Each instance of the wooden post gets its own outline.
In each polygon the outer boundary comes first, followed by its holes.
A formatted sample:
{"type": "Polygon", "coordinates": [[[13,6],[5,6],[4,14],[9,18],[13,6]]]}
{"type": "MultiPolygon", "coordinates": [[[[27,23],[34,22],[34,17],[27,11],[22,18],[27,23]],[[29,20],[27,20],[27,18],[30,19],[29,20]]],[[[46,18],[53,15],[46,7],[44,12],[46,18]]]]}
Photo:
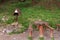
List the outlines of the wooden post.
{"type": "Polygon", "coordinates": [[[33,40],[32,37],[32,30],[33,32],[32,24],[30,24],[29,27],[28,31],[29,29],[29,37],[28,38],[29,40],[33,40]]]}
{"type": "Polygon", "coordinates": [[[54,30],[50,29],[50,37],[53,37],[53,31],[54,30]]]}
{"type": "Polygon", "coordinates": [[[53,31],[53,29],[50,29],[50,34],[51,40],[54,40],[53,31]]]}
{"type": "Polygon", "coordinates": [[[44,37],[44,33],[43,26],[41,24],[39,27],[39,31],[40,37],[44,37]]]}
{"type": "Polygon", "coordinates": [[[32,30],[30,30],[29,33],[29,37],[32,37],[32,30]]]}
{"type": "Polygon", "coordinates": [[[44,40],[44,33],[43,26],[41,24],[39,27],[39,33],[40,37],[39,40],[44,40]]]}
{"type": "Polygon", "coordinates": [[[32,32],[33,30],[32,25],[29,25],[29,30],[28,28],[29,32],[29,37],[32,37],[32,32]]]}
{"type": "Polygon", "coordinates": [[[57,30],[59,31],[60,30],[59,27],[60,29],[60,24],[55,25],[57,26],[57,30]]]}

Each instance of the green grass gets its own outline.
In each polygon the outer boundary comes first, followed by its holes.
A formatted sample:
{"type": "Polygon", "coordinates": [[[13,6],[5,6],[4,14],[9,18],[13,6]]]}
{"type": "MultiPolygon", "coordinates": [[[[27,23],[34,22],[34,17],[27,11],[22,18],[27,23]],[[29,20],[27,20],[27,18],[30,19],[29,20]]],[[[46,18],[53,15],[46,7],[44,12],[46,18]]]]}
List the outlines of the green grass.
{"type": "Polygon", "coordinates": [[[23,28],[22,30],[22,28],[16,31],[17,30],[15,30],[7,34],[11,35],[14,34],[18,34],[23,33],[25,29],[23,28]]]}
{"type": "Polygon", "coordinates": [[[42,38],[39,38],[39,40],[44,40],[44,37],[40,37],[42,38]]]}
{"type": "Polygon", "coordinates": [[[52,37],[51,40],[54,40],[54,37],[52,37]]]}
{"type": "Polygon", "coordinates": [[[10,23],[14,22],[14,16],[12,15],[15,9],[18,8],[21,10],[21,15],[17,18],[19,18],[18,21],[20,23],[24,26],[25,29],[27,29],[29,25],[30,22],[33,22],[33,20],[37,20],[42,19],[40,20],[49,22],[50,26],[54,28],[56,28],[56,25],[54,25],[60,23],[60,9],[58,8],[57,7],[52,10],[49,10],[45,9],[45,7],[37,5],[33,6],[29,3],[31,2],[25,3],[27,2],[23,3],[17,2],[19,3],[6,3],[0,7],[0,20],[1,22],[0,23],[4,23],[1,21],[1,18],[5,15],[10,18],[8,19],[10,20],[6,21],[6,24],[12,24],[10,23]],[[30,5],[29,6],[29,4],[30,4],[30,5]],[[30,21],[30,19],[31,19],[31,20],[30,21]]]}
{"type": "Polygon", "coordinates": [[[32,37],[28,37],[28,40],[33,40],[32,37]]]}

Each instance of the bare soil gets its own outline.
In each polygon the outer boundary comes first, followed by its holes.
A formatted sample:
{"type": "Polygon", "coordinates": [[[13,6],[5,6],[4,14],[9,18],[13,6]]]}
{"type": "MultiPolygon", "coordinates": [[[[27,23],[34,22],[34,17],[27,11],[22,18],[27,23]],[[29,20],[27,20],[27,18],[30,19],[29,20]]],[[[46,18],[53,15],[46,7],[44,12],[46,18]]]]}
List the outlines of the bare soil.
{"type": "MultiPolygon", "coordinates": [[[[28,40],[28,31],[27,31],[25,32],[24,32],[20,34],[15,34],[11,35],[0,33],[0,40],[28,40]]],[[[60,40],[60,31],[56,31],[55,29],[54,34],[54,39],[56,40],[60,40]]],[[[33,40],[39,40],[39,32],[38,31],[34,31],[33,34],[33,40]]],[[[44,36],[44,40],[51,40],[50,35],[49,36],[50,32],[49,31],[45,31],[44,36]]]]}

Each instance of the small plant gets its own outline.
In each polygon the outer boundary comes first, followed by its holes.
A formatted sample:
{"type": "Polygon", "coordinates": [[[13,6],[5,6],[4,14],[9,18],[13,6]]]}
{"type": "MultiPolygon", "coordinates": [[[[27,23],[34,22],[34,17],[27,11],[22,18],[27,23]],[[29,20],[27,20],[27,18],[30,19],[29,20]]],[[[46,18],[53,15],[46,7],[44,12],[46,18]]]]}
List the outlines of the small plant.
{"type": "Polygon", "coordinates": [[[28,40],[33,40],[32,37],[28,37],[28,40]]]}
{"type": "Polygon", "coordinates": [[[52,37],[51,40],[54,40],[54,37],[52,37]]]}
{"type": "Polygon", "coordinates": [[[40,37],[39,40],[44,40],[44,37],[40,37]]]}

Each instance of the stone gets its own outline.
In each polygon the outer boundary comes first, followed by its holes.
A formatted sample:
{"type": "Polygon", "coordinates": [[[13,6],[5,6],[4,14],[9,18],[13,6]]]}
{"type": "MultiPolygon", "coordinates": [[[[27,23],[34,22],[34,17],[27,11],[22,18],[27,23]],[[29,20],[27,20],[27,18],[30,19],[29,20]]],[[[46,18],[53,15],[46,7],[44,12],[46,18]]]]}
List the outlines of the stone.
{"type": "Polygon", "coordinates": [[[10,33],[14,31],[20,31],[20,28],[24,27],[22,26],[23,25],[18,23],[18,22],[13,22],[13,23],[5,25],[4,27],[4,24],[1,28],[0,26],[0,31],[1,33],[6,34],[10,33]]]}
{"type": "Polygon", "coordinates": [[[18,22],[15,22],[10,25],[13,25],[18,26],[18,22]]]}
{"type": "Polygon", "coordinates": [[[9,33],[13,31],[13,27],[11,25],[7,25],[5,28],[4,27],[2,31],[4,34],[9,33]]]}

